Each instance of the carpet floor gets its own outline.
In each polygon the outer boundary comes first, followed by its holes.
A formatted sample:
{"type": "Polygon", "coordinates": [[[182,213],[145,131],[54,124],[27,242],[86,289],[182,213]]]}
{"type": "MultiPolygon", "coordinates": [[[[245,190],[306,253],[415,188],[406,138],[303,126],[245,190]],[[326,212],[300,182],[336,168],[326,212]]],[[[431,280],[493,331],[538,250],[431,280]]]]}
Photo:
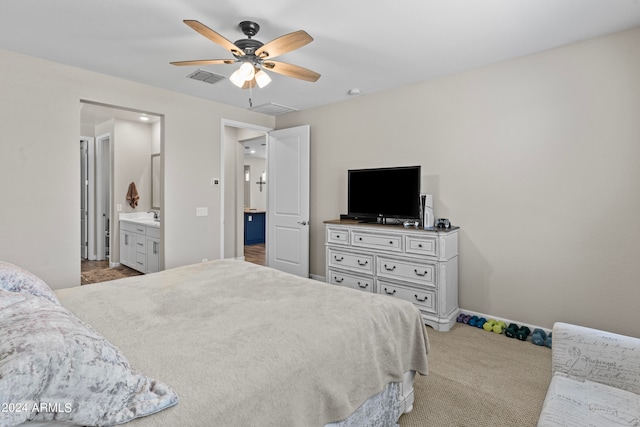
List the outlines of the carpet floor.
{"type": "Polygon", "coordinates": [[[550,348],[533,345],[530,340],[521,341],[464,324],[457,323],[449,332],[439,332],[427,327],[430,342],[429,365],[429,375],[415,377],[415,401],[413,411],[400,417],[400,427],[449,426],[499,427],[506,426],[523,427],[536,425],[551,377],[551,352],[550,348]]]}

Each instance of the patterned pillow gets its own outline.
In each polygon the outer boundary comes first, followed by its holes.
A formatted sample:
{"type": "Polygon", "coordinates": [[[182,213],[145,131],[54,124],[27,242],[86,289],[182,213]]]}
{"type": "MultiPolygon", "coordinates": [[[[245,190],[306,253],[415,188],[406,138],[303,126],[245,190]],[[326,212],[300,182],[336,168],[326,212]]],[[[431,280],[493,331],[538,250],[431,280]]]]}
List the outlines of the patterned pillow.
{"type": "Polygon", "coordinates": [[[7,262],[0,261],[0,289],[2,289],[13,292],[26,293],[50,300],[55,303],[59,304],[58,299],[48,285],[34,274],[22,268],[7,262]]]}
{"type": "Polygon", "coordinates": [[[128,361],[117,348],[62,306],[28,294],[0,290],[0,402],[9,406],[0,411],[0,425],[13,425],[28,421],[59,421],[88,426],[120,424],[139,417],[147,416],[176,404],[178,399],[176,394],[168,385],[145,376],[133,369],[128,361]]]}

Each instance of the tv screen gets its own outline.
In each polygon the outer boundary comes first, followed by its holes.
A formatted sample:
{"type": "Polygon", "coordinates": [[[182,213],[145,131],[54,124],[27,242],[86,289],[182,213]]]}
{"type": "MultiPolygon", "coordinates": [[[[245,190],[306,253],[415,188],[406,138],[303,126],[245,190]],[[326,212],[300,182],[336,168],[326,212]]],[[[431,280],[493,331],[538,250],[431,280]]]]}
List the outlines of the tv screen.
{"type": "Polygon", "coordinates": [[[365,220],[375,218],[391,218],[418,219],[420,215],[420,198],[421,166],[400,167],[367,169],[356,169],[348,171],[348,216],[365,220]]]}

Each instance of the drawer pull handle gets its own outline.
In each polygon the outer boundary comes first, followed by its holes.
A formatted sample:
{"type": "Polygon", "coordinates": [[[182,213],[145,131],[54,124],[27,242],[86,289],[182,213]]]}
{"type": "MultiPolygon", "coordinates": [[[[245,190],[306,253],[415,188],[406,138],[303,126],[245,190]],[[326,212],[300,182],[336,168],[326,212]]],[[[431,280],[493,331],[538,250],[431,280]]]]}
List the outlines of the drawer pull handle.
{"type": "Polygon", "coordinates": [[[360,283],[362,282],[357,281],[359,282],[357,282],[359,287],[364,289],[368,287],[368,283],[365,283],[364,286],[360,283]]]}
{"type": "Polygon", "coordinates": [[[339,257],[339,259],[337,255],[334,255],[334,260],[339,262],[343,261],[344,257],[339,257]]]}
{"type": "Polygon", "coordinates": [[[393,267],[388,267],[387,264],[384,264],[384,268],[388,271],[394,271],[396,269],[396,265],[391,266],[393,267]]]}
{"type": "Polygon", "coordinates": [[[384,290],[386,294],[391,295],[392,295],[396,293],[396,291],[394,288],[393,292],[389,292],[387,288],[385,286],[384,290]]]}
{"type": "Polygon", "coordinates": [[[342,283],[344,279],[345,278],[342,278],[338,279],[335,275],[334,277],[334,281],[338,283],[342,283]]]}
{"type": "Polygon", "coordinates": [[[426,269],[422,274],[416,269],[414,269],[414,271],[417,276],[421,276],[422,277],[427,275],[428,271],[426,269]]]}
{"type": "Polygon", "coordinates": [[[362,241],[363,240],[362,237],[359,237],[359,241],[362,241]]]}
{"type": "Polygon", "coordinates": [[[421,248],[423,247],[422,244],[418,244],[418,247],[421,248]]]}
{"type": "Polygon", "coordinates": [[[393,245],[394,242],[393,241],[389,241],[389,244],[393,245]]]}
{"type": "Polygon", "coordinates": [[[417,294],[414,295],[416,300],[420,302],[425,302],[428,298],[428,296],[424,296],[424,298],[422,299],[419,298],[417,294]]]}
{"type": "Polygon", "coordinates": [[[336,239],[340,239],[340,235],[336,235],[335,237],[336,239]]]}
{"type": "Polygon", "coordinates": [[[363,266],[364,266],[368,265],[368,261],[366,259],[363,263],[362,261],[358,259],[358,261],[357,259],[358,265],[363,266]]]}

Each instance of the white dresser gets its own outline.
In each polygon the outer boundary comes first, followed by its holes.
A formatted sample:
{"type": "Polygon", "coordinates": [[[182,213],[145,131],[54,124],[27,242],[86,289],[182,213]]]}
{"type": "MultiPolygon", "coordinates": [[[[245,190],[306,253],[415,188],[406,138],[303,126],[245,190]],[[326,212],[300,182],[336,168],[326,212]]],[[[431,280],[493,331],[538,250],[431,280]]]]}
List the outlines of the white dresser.
{"type": "Polygon", "coordinates": [[[346,286],[366,292],[373,292],[407,300],[415,304],[419,309],[426,324],[440,331],[447,331],[452,327],[459,312],[458,301],[458,228],[425,230],[413,227],[407,228],[400,225],[366,224],[348,220],[325,221],[326,233],[326,281],[336,285],[346,286]]]}

